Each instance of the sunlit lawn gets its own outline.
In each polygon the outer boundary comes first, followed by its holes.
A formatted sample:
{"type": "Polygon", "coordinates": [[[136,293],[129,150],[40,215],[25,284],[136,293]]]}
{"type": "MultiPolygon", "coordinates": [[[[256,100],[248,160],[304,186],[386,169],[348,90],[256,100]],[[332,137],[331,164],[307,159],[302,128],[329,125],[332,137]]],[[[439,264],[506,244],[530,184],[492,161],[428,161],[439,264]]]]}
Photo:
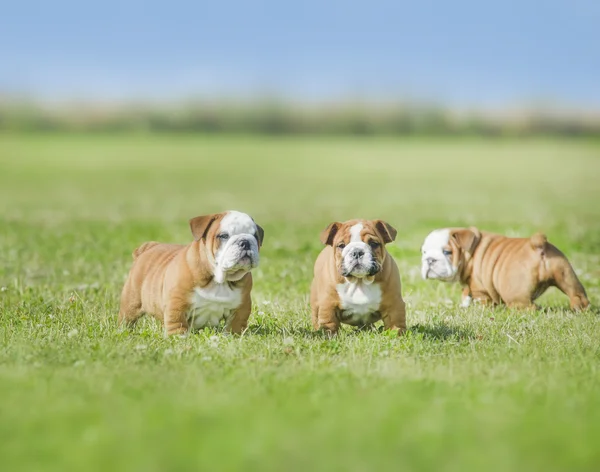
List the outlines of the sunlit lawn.
{"type": "Polygon", "coordinates": [[[600,470],[600,318],[596,309],[579,315],[567,312],[568,298],[551,290],[539,301],[546,309],[538,313],[482,308],[460,309],[460,287],[422,281],[419,275],[420,245],[425,235],[435,227],[470,225],[511,235],[528,236],[541,229],[570,258],[596,308],[600,301],[600,144],[585,141],[427,140],[315,138],[92,136],[0,136],[0,469],[5,470],[125,470],[129,471],[226,470],[462,471],[467,470],[600,470]],[[119,293],[131,260],[131,251],[143,241],[189,242],[189,217],[228,209],[247,211],[265,228],[265,242],[253,292],[254,307],[248,331],[241,338],[207,330],[184,339],[165,339],[158,324],[146,318],[132,333],[116,328],[119,293]],[[385,219],[398,230],[397,240],[388,246],[401,271],[409,332],[400,339],[377,330],[362,332],[347,327],[333,341],[311,332],[308,295],[313,262],[320,249],[319,231],[332,221],[356,217],[385,219]]]}

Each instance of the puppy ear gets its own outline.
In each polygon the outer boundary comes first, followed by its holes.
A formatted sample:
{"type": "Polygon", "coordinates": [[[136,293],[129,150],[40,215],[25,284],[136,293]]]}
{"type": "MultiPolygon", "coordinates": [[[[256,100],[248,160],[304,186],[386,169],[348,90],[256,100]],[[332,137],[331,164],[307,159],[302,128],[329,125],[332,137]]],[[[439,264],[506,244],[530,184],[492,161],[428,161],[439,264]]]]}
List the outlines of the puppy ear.
{"type": "Polygon", "coordinates": [[[262,227],[255,223],[257,231],[257,236],[258,246],[261,247],[263,243],[264,237],[264,231],[262,227]]]}
{"type": "Polygon", "coordinates": [[[386,222],[382,220],[375,220],[375,226],[382,236],[385,244],[386,244],[395,240],[398,231],[386,222]]]}
{"type": "Polygon", "coordinates": [[[332,245],[335,237],[338,231],[342,224],[338,222],[330,223],[327,228],[322,231],[320,235],[320,240],[323,244],[328,245],[332,245]]]}
{"type": "Polygon", "coordinates": [[[455,241],[458,246],[465,252],[472,253],[478,244],[481,238],[481,233],[476,227],[472,227],[468,229],[461,229],[452,231],[452,237],[455,241]]]}
{"type": "Polygon", "coordinates": [[[191,231],[196,241],[197,240],[203,239],[206,237],[207,233],[211,226],[222,214],[214,214],[210,215],[199,216],[191,219],[189,221],[191,231]]]}

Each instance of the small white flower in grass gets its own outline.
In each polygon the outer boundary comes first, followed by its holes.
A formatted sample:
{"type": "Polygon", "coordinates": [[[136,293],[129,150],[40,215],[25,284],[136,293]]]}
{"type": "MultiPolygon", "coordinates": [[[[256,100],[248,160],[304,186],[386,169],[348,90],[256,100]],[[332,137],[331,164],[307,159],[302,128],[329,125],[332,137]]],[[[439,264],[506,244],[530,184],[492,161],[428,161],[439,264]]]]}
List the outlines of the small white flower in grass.
{"type": "Polygon", "coordinates": [[[203,357],[202,358],[203,361],[208,361],[212,360],[212,357],[208,356],[205,356],[203,357]]]}
{"type": "Polygon", "coordinates": [[[72,338],[78,335],[78,333],[79,333],[77,329],[72,329],[67,333],[67,337],[70,338],[72,338]]]}
{"type": "Polygon", "coordinates": [[[217,347],[219,344],[219,337],[216,335],[211,335],[209,339],[209,345],[212,347],[217,347]]]}
{"type": "Polygon", "coordinates": [[[174,353],[173,349],[166,349],[163,354],[165,356],[169,356],[173,354],[174,353]]]}
{"type": "Polygon", "coordinates": [[[270,305],[271,303],[271,301],[270,301],[266,300],[268,301],[263,301],[262,304],[265,305],[270,305]]]}
{"type": "Polygon", "coordinates": [[[5,286],[2,286],[0,289],[0,292],[5,292],[9,289],[5,286]]]}
{"type": "Polygon", "coordinates": [[[135,346],[136,351],[137,350],[141,350],[139,351],[147,349],[147,345],[143,344],[139,344],[135,346]]]}
{"type": "Polygon", "coordinates": [[[73,365],[73,367],[81,367],[85,365],[85,361],[83,360],[80,360],[76,361],[73,365]]]}
{"type": "Polygon", "coordinates": [[[283,340],[283,345],[286,346],[293,346],[294,344],[294,339],[291,337],[285,337],[283,340]]]}

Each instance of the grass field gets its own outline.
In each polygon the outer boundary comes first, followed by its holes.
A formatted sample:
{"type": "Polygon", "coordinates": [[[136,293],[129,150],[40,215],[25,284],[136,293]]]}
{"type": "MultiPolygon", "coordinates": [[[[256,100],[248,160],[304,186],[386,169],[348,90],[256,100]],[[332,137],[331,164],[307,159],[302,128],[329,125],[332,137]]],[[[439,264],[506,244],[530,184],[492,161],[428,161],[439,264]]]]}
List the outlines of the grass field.
{"type": "Polygon", "coordinates": [[[433,227],[468,225],[525,237],[541,229],[570,258],[596,308],[600,302],[600,143],[588,141],[426,140],[315,138],[96,136],[4,136],[0,136],[0,464],[2,471],[71,470],[181,471],[185,470],[330,471],[600,470],[600,317],[596,309],[578,315],[568,311],[568,298],[552,289],[539,302],[545,309],[538,313],[476,307],[459,309],[460,288],[419,279],[420,243],[433,227]],[[240,338],[208,330],[184,339],[164,339],[159,326],[147,318],[129,333],[116,326],[119,293],[130,264],[132,249],[145,240],[189,242],[189,217],[233,208],[250,213],[265,229],[265,242],[253,292],[254,307],[248,331],[240,338]],[[346,327],[335,340],[311,333],[308,300],[312,264],[320,249],[318,234],[329,222],[355,217],[384,218],[399,230],[389,250],[400,266],[409,330],[402,339],[375,330],[361,333],[346,327]]]}

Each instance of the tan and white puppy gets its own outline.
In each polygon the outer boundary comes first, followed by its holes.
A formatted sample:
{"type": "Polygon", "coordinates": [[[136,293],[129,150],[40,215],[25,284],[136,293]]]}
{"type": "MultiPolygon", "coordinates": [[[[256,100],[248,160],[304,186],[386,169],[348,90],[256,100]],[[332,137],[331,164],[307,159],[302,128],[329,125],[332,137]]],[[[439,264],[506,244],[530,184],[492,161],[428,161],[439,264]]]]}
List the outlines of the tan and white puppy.
{"type": "Polygon", "coordinates": [[[504,303],[510,306],[524,308],[535,307],[533,302],[551,286],[557,287],[569,297],[571,308],[577,310],[586,308],[589,304],[586,293],[568,260],[557,248],[548,242],[546,236],[539,233],[529,238],[511,238],[500,235],[480,231],[476,228],[448,228],[435,230],[426,237],[422,247],[422,278],[427,279],[436,279],[448,282],[459,282],[463,285],[462,306],[469,306],[472,300],[496,304],[504,303]]]}
{"type": "Polygon", "coordinates": [[[166,334],[184,334],[190,330],[217,326],[223,321],[226,330],[239,334],[246,328],[251,309],[252,270],[259,264],[259,250],[262,244],[264,232],[247,214],[235,211],[228,212],[197,217],[190,220],[190,227],[195,240],[187,245],[166,244],[155,242],[144,243],[133,252],[134,261],[122,292],[119,322],[132,325],[144,314],[151,314],[163,323],[166,334]]]}
{"type": "Polygon", "coordinates": [[[321,242],[326,245],[317,258],[314,268],[314,276],[311,287],[312,322],[315,329],[323,329],[334,335],[342,323],[361,327],[382,320],[386,329],[398,330],[399,335],[406,330],[405,311],[405,304],[402,298],[400,277],[396,263],[386,250],[385,245],[395,239],[397,231],[384,221],[352,220],[344,223],[335,222],[329,225],[321,234],[321,242]]]}

